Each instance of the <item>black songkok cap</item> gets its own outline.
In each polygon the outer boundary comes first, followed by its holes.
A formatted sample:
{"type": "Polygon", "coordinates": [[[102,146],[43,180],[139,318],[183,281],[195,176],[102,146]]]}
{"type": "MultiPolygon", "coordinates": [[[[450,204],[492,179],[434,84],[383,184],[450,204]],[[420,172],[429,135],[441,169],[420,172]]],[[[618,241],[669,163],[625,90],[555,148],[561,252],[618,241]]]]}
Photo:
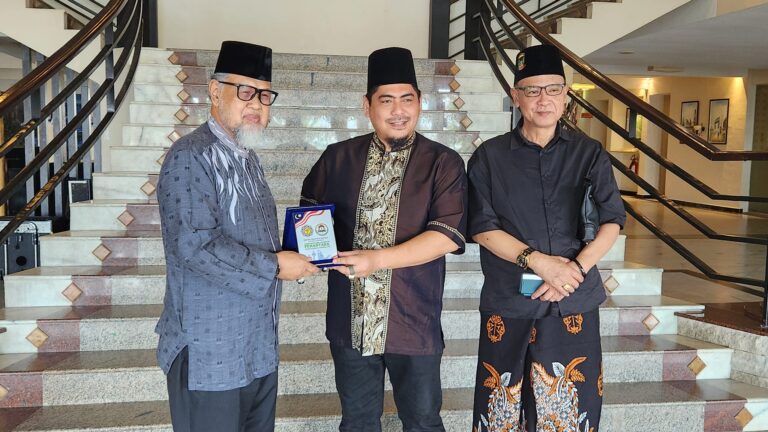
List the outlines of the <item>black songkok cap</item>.
{"type": "Polygon", "coordinates": [[[416,90],[418,88],[412,54],[408,49],[396,47],[390,47],[377,50],[370,54],[368,58],[368,74],[367,89],[369,93],[376,86],[391,84],[412,84],[416,90]]]}
{"type": "Polygon", "coordinates": [[[271,82],[272,62],[272,49],[267,47],[238,41],[224,41],[221,46],[217,62],[214,73],[236,74],[259,80],[271,82]]]}
{"type": "Polygon", "coordinates": [[[525,49],[518,53],[516,60],[517,71],[515,74],[515,84],[521,80],[532,76],[545,75],[561,75],[565,80],[565,75],[561,57],[559,51],[553,45],[537,45],[525,49]]]}

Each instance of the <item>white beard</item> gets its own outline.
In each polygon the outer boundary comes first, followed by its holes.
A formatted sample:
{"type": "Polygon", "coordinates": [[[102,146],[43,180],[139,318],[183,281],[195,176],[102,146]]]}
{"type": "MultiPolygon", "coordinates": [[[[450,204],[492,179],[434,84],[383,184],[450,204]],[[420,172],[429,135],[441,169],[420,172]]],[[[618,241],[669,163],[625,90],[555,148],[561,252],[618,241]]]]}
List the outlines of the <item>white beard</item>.
{"type": "Polygon", "coordinates": [[[237,143],[245,149],[257,150],[266,148],[263,132],[264,128],[260,126],[250,126],[248,127],[242,127],[235,130],[235,139],[237,143]]]}

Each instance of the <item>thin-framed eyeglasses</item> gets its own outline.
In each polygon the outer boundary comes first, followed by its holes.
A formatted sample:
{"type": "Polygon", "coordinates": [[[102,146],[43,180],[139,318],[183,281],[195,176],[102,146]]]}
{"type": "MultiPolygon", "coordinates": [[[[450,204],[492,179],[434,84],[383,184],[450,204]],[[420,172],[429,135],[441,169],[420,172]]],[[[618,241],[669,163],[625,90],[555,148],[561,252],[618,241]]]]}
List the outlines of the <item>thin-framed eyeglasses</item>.
{"type": "Polygon", "coordinates": [[[544,86],[533,86],[515,87],[515,89],[522,91],[526,97],[539,97],[542,91],[543,90],[547,96],[556,96],[561,94],[566,86],[565,84],[551,84],[544,86]]]}
{"type": "Polygon", "coordinates": [[[277,92],[267,89],[259,89],[249,85],[222,81],[218,81],[219,83],[236,87],[237,98],[243,101],[250,101],[258,95],[259,100],[262,105],[271,106],[275,101],[278,95],[277,92]]]}

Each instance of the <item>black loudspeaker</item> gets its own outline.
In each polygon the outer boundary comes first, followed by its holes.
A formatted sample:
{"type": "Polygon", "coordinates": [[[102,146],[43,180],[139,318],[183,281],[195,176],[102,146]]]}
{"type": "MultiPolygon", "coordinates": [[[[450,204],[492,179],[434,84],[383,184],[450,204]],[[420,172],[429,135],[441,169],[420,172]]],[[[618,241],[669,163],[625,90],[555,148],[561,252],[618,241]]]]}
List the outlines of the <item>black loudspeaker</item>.
{"type": "Polygon", "coordinates": [[[36,267],[38,266],[38,255],[37,250],[38,248],[37,235],[33,233],[13,233],[3,246],[3,253],[5,256],[5,274],[9,274],[36,267]]]}
{"type": "MultiPolygon", "coordinates": [[[[2,273],[0,277],[38,266],[40,254],[39,249],[39,236],[51,233],[52,223],[50,220],[39,218],[29,218],[34,220],[28,220],[22,223],[0,248],[0,264],[2,264],[2,273]]],[[[7,217],[0,220],[0,230],[7,224],[7,217]]]]}

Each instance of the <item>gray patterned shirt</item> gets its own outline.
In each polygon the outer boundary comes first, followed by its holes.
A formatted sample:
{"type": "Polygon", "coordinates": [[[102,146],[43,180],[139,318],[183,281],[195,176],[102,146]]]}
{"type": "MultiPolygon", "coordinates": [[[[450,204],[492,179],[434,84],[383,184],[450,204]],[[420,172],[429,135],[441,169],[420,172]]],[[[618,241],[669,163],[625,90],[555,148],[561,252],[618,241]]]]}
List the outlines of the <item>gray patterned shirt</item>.
{"type": "Polygon", "coordinates": [[[277,266],[276,254],[280,247],[275,203],[255,153],[240,148],[212,119],[175,143],[164,160],[159,179],[157,195],[159,203],[167,270],[167,282],[164,309],[156,328],[160,338],[157,352],[159,365],[167,373],[179,352],[187,345],[189,352],[188,389],[212,391],[239,388],[276,370],[278,357],[277,322],[281,284],[276,278],[277,266]]]}

